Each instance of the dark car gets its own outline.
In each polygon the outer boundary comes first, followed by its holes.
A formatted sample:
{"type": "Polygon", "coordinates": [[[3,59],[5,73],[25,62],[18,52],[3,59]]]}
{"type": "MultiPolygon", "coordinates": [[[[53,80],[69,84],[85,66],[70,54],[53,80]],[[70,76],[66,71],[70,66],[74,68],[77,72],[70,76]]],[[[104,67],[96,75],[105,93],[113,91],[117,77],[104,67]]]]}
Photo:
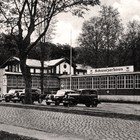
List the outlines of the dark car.
{"type": "MultiPolygon", "coordinates": [[[[41,97],[40,99],[41,95],[41,90],[37,88],[32,88],[31,90],[32,98],[32,102],[37,101],[40,103],[41,103],[41,97]]],[[[18,101],[19,103],[21,101],[23,104],[25,101],[25,88],[23,91],[18,93],[19,94],[15,94],[17,95],[13,97],[12,96],[11,101],[16,102],[18,101]]]]}
{"type": "Polygon", "coordinates": [[[74,93],[76,92],[74,90],[66,89],[60,89],[62,90],[58,90],[56,94],[51,94],[46,97],[46,104],[49,105],[52,103],[55,103],[53,104],[58,105],[63,102],[63,99],[67,94],[74,93]]]}
{"type": "Polygon", "coordinates": [[[84,104],[88,107],[92,106],[93,107],[97,107],[97,106],[100,102],[99,103],[98,97],[97,90],[91,89],[78,89],[76,92],[76,93],[69,94],[63,98],[63,105],[66,106],[81,104],[84,104]]]}
{"type": "Polygon", "coordinates": [[[9,92],[4,95],[5,100],[6,102],[10,102],[12,98],[16,97],[19,92],[23,92],[23,89],[10,89],[9,92]]]}
{"type": "Polygon", "coordinates": [[[5,99],[4,94],[0,94],[0,102],[4,101],[5,99]]]}

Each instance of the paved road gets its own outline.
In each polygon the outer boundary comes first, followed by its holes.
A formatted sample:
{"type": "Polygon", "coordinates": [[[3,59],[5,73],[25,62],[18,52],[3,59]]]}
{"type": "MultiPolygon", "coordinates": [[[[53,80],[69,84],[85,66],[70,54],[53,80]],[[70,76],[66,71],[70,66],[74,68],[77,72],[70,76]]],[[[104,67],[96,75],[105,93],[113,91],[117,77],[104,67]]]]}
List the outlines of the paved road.
{"type": "Polygon", "coordinates": [[[27,128],[36,130],[40,130],[43,132],[51,133],[56,134],[63,135],[76,140],[76,138],[87,140],[140,140],[140,135],[139,131],[140,125],[140,121],[134,120],[121,119],[104,117],[99,117],[83,115],[65,113],[49,111],[43,111],[39,110],[29,109],[10,107],[0,106],[0,123],[8,124],[16,126],[20,126],[24,128],[27,128]]]}

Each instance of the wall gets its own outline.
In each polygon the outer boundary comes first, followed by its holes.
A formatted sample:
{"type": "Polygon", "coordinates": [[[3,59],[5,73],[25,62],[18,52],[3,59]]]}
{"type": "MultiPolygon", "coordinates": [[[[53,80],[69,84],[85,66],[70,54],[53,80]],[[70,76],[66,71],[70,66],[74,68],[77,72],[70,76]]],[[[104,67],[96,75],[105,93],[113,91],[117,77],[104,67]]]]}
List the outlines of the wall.
{"type": "MultiPolygon", "coordinates": [[[[63,74],[63,72],[67,72],[67,74],[70,74],[70,65],[67,63],[64,62],[62,63],[56,67],[56,72],[58,75],[60,70],[60,74],[63,74]],[[66,67],[64,67],[65,64],[66,67]]],[[[71,72],[72,76],[74,73],[74,69],[75,68],[71,67],[71,72]]]]}
{"type": "Polygon", "coordinates": [[[0,70],[0,95],[3,94],[7,93],[7,79],[6,75],[3,74],[5,74],[5,70],[6,69],[2,68],[0,70]]]}

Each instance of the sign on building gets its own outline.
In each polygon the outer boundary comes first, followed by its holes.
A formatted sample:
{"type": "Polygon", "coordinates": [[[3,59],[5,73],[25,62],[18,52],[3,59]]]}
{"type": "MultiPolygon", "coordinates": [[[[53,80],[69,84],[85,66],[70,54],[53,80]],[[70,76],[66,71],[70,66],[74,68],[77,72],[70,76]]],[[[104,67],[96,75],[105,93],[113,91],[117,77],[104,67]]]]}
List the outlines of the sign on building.
{"type": "Polygon", "coordinates": [[[134,67],[132,66],[122,66],[118,67],[113,67],[101,68],[89,69],[87,70],[87,74],[97,74],[110,73],[114,73],[127,72],[133,72],[134,71],[134,67]]]}

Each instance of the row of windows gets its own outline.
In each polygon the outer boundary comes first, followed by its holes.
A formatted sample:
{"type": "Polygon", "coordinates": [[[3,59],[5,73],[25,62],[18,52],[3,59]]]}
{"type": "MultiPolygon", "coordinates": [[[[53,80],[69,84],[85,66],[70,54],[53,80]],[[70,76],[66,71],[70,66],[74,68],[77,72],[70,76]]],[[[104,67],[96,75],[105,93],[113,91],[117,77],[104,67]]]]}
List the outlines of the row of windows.
{"type": "MultiPolygon", "coordinates": [[[[7,83],[8,87],[15,87],[24,88],[25,85],[24,80],[22,76],[17,76],[19,77],[15,76],[7,76],[7,83]]],[[[44,80],[44,88],[59,88],[59,82],[57,78],[47,77],[45,77],[44,80]]],[[[41,85],[40,86],[41,82],[40,77],[32,77],[32,87],[40,87],[41,85]]]]}
{"type": "MultiPolygon", "coordinates": [[[[94,77],[88,77],[72,78],[72,82],[70,84],[70,79],[66,78],[67,79],[61,79],[60,82],[61,88],[71,89],[70,88],[71,85],[72,87],[72,89],[85,88],[89,88],[89,89],[93,88],[100,89],[134,89],[132,88],[140,89],[140,75],[134,75],[136,76],[130,75],[122,75],[118,76],[112,76],[94,77]]],[[[7,76],[7,85],[10,87],[23,87],[25,86],[24,81],[22,76],[7,76]]],[[[57,78],[53,77],[44,77],[44,87],[47,88],[59,88],[59,81],[57,78]]],[[[39,77],[32,77],[32,87],[40,87],[41,82],[39,77]]]]}
{"type": "MultiPolygon", "coordinates": [[[[71,86],[72,84],[72,89],[85,88],[106,89],[134,89],[132,88],[140,89],[140,75],[134,75],[136,76],[130,75],[122,75],[118,76],[110,76],[94,77],[88,77],[72,78],[71,86]]],[[[60,85],[63,85],[62,89],[63,88],[70,88],[70,79],[68,78],[64,79],[61,79],[60,81],[60,85]]]]}
{"type": "MultiPolygon", "coordinates": [[[[18,65],[9,65],[6,67],[6,71],[13,72],[21,72],[20,66],[18,65]]],[[[41,73],[41,70],[38,68],[31,68],[30,71],[32,73],[41,73]]],[[[55,73],[55,69],[53,68],[51,69],[44,69],[44,73],[55,73]]]]}

